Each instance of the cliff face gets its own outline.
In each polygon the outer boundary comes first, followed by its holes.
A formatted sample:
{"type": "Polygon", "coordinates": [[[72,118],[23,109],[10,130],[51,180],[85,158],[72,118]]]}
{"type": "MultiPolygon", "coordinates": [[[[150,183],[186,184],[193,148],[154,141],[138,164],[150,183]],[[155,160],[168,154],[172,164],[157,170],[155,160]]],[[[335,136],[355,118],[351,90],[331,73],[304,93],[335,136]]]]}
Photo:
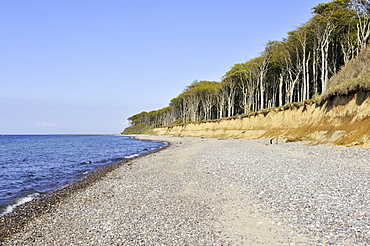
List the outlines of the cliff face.
{"type": "Polygon", "coordinates": [[[283,139],[286,141],[312,141],[316,143],[330,143],[349,146],[359,145],[365,147],[370,147],[370,92],[361,90],[357,92],[349,95],[329,98],[322,106],[312,102],[306,102],[291,105],[280,108],[274,108],[262,111],[248,116],[197,123],[192,123],[178,126],[154,129],[153,132],[160,135],[167,134],[179,136],[217,137],[226,138],[273,138],[283,139]]]}

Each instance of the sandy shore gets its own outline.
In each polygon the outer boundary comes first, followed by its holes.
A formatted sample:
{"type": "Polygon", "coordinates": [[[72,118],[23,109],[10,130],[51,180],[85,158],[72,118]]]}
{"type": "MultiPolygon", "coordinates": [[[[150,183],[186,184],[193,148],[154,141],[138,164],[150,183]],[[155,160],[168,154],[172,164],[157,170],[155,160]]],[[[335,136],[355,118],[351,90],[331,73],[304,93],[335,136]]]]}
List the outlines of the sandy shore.
{"type": "Polygon", "coordinates": [[[323,244],[352,245],[366,245],[370,243],[370,216],[369,212],[370,200],[370,150],[356,148],[346,149],[330,146],[312,146],[302,143],[287,143],[276,145],[269,145],[267,140],[246,140],[187,138],[181,138],[165,136],[141,136],[141,138],[171,142],[169,147],[159,152],[135,159],[111,171],[86,188],[80,189],[53,205],[49,212],[39,215],[23,227],[20,232],[11,235],[3,244],[8,245],[319,245],[323,244]]]}

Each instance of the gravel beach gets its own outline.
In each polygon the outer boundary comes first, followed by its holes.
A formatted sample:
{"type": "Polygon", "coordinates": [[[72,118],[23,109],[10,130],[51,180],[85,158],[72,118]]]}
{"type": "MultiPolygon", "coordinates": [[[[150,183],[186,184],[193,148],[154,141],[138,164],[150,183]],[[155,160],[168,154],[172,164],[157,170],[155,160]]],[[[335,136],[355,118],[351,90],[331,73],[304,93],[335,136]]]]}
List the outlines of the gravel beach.
{"type": "Polygon", "coordinates": [[[266,140],[219,139],[162,136],[139,136],[139,138],[170,142],[169,147],[158,152],[132,160],[109,172],[92,184],[76,192],[57,203],[47,212],[31,220],[18,232],[13,234],[3,242],[3,245],[370,245],[370,150],[361,148],[346,148],[335,146],[311,145],[302,142],[271,144],[266,140]]]}

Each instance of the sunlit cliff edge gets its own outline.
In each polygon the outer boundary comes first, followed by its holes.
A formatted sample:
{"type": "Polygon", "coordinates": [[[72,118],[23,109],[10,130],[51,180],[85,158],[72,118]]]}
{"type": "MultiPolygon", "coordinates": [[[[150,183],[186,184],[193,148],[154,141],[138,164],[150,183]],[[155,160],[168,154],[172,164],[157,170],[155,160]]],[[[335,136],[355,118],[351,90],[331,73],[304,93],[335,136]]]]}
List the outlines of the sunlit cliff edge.
{"type": "Polygon", "coordinates": [[[331,78],[327,89],[322,95],[307,101],[288,104],[280,107],[265,109],[245,115],[206,121],[196,122],[152,129],[148,128],[145,132],[160,135],[188,136],[221,138],[270,139],[274,144],[278,141],[309,141],[313,143],[319,143],[349,146],[358,146],[370,148],[370,47],[364,52],[344,66],[336,75],[331,78]]]}
{"type": "Polygon", "coordinates": [[[248,139],[267,138],[271,139],[274,138],[273,142],[280,141],[311,141],[315,143],[331,143],[337,145],[370,147],[370,91],[361,89],[348,95],[341,95],[332,97],[321,105],[313,101],[298,103],[279,108],[274,108],[265,110],[242,117],[236,117],[207,122],[191,123],[170,127],[159,128],[153,129],[153,133],[160,135],[167,134],[177,136],[210,137],[225,138],[244,138],[248,139]]]}
{"type": "Polygon", "coordinates": [[[272,142],[281,141],[309,141],[313,143],[321,143],[348,146],[359,146],[370,148],[370,49],[366,51],[341,69],[330,81],[330,86],[318,99],[302,102],[290,104],[277,108],[272,108],[263,110],[246,115],[238,116],[205,122],[196,122],[170,127],[156,128],[151,131],[155,134],[166,134],[180,136],[214,137],[221,138],[242,138],[251,139],[266,138],[272,140],[272,142]]]}

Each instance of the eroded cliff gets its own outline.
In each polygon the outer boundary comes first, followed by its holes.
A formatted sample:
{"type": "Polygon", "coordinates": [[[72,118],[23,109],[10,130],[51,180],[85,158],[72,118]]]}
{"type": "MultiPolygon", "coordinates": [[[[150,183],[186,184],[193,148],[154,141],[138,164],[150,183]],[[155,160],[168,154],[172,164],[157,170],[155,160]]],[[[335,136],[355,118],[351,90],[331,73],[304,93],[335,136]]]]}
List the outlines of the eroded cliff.
{"type": "Polygon", "coordinates": [[[289,105],[282,107],[269,109],[265,110],[245,116],[205,122],[191,123],[172,127],[158,128],[154,129],[153,132],[160,135],[167,134],[181,136],[214,137],[225,138],[246,138],[251,139],[258,138],[283,139],[286,141],[312,141],[316,143],[332,143],[338,145],[352,146],[357,145],[370,148],[370,91],[359,90],[355,93],[332,97],[320,105],[312,101],[289,105]]]}

